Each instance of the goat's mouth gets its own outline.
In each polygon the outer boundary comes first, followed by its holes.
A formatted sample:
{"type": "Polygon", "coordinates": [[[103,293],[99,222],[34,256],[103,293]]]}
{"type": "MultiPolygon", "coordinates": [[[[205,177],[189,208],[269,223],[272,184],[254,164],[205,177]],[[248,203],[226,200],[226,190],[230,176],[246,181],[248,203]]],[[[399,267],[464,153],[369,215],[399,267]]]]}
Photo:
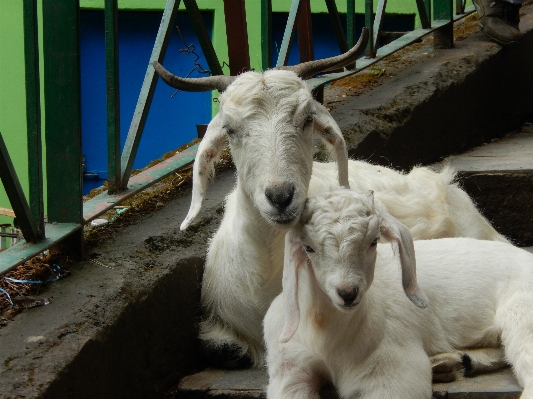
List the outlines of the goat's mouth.
{"type": "Polygon", "coordinates": [[[299,207],[291,207],[291,209],[287,209],[282,211],[276,210],[268,210],[265,212],[263,212],[263,216],[271,223],[276,227],[283,229],[287,229],[293,226],[298,220],[300,218],[301,210],[299,207]]]}
{"type": "Polygon", "coordinates": [[[268,212],[264,215],[269,222],[273,223],[277,227],[286,229],[292,227],[296,223],[298,219],[300,214],[296,212],[292,211],[287,211],[285,212],[268,212]]]}
{"type": "Polygon", "coordinates": [[[360,301],[360,300],[357,301],[349,303],[336,303],[337,307],[341,310],[345,312],[349,312],[356,308],[359,305],[360,301]]]}

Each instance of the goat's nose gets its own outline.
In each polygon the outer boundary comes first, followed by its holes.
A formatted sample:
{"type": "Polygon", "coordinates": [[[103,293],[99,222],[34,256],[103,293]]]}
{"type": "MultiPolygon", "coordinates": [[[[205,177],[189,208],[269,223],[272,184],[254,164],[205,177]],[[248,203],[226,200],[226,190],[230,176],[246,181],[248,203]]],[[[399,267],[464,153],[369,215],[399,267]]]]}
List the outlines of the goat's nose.
{"type": "Polygon", "coordinates": [[[341,289],[337,289],[337,294],[344,300],[344,304],[346,305],[350,305],[356,298],[358,292],[358,288],[354,287],[353,289],[349,290],[341,289]]]}
{"type": "Polygon", "coordinates": [[[268,186],[265,190],[265,194],[269,202],[279,210],[283,210],[289,206],[292,201],[294,194],[295,188],[294,184],[290,183],[282,183],[268,186]]]}

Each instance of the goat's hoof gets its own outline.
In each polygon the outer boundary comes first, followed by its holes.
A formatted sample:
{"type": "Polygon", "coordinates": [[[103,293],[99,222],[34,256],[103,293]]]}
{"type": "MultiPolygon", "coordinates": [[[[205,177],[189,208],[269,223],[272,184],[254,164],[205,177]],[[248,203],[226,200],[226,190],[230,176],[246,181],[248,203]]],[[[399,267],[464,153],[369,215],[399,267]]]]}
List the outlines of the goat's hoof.
{"type": "Polygon", "coordinates": [[[215,368],[236,369],[248,368],[252,366],[252,362],[249,356],[241,354],[241,348],[235,344],[224,344],[219,346],[207,345],[203,345],[203,351],[204,357],[208,365],[215,368]]]}
{"type": "Polygon", "coordinates": [[[462,375],[464,365],[463,364],[463,359],[460,353],[455,352],[453,353],[445,353],[434,356],[430,358],[433,376],[433,382],[451,382],[459,379],[462,375]]]}

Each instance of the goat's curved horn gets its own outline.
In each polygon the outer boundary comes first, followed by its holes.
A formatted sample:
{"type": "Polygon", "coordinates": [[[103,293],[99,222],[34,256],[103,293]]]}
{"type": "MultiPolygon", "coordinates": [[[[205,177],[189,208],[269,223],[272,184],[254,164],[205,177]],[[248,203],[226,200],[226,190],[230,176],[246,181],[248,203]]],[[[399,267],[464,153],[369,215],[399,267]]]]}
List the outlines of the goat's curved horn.
{"type": "Polygon", "coordinates": [[[165,83],[174,88],[190,92],[201,92],[215,90],[223,91],[234,81],[236,77],[223,75],[218,75],[200,78],[181,78],[167,71],[159,62],[155,61],[152,64],[155,70],[165,83]]]}
{"type": "Polygon", "coordinates": [[[367,28],[363,28],[360,38],[354,47],[348,51],[340,55],[328,58],[312,61],[305,62],[297,65],[276,67],[275,69],[290,70],[296,73],[301,78],[305,80],[311,78],[319,73],[325,72],[343,67],[357,60],[365,50],[369,35],[367,28]]]}

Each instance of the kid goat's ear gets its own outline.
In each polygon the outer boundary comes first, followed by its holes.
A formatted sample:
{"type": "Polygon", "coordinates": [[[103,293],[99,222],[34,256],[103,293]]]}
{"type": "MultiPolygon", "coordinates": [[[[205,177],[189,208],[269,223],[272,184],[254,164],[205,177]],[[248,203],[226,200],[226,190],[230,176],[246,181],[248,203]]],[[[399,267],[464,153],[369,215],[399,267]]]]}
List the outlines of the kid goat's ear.
{"type": "Polygon", "coordinates": [[[279,339],[281,343],[288,342],[297,330],[299,324],[300,316],[298,297],[298,273],[300,268],[304,266],[308,260],[307,254],[303,248],[302,243],[297,239],[292,231],[289,231],[285,238],[284,266],[282,283],[283,289],[283,301],[285,309],[285,323],[283,331],[279,339]]]}
{"type": "Polygon", "coordinates": [[[402,275],[402,284],[405,292],[408,297],[414,304],[420,308],[425,308],[428,304],[428,299],[419,287],[416,278],[416,263],[413,239],[408,228],[385,211],[379,208],[378,212],[381,218],[380,232],[384,238],[390,242],[396,242],[398,245],[402,275]]]}
{"type": "Polygon", "coordinates": [[[200,144],[195,159],[193,167],[193,182],[191,203],[188,214],[180,226],[180,230],[185,230],[194,220],[200,210],[206,194],[209,179],[214,176],[214,165],[218,160],[226,142],[226,136],[222,124],[222,118],[219,113],[212,119],[207,128],[205,135],[200,144]]]}

